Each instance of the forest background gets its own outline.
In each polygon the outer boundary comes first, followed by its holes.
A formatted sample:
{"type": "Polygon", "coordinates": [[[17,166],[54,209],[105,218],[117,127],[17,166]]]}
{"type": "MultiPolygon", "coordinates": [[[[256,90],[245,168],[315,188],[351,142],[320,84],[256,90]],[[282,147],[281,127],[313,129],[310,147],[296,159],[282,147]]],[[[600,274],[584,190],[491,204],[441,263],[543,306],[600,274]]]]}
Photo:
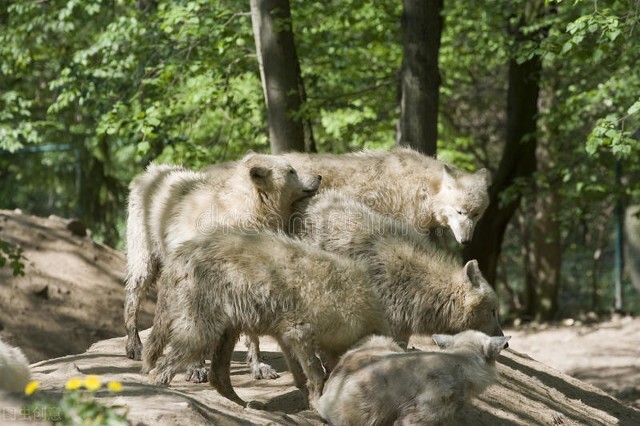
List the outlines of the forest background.
{"type": "MultiPolygon", "coordinates": [[[[320,3],[300,0],[202,0],[165,2],[149,0],[45,0],[12,2],[0,0],[0,208],[19,208],[31,214],[76,217],[92,229],[94,239],[122,249],[129,181],[151,161],[182,164],[194,168],[240,158],[248,149],[274,153],[292,149],[340,153],[363,149],[389,149],[399,142],[471,171],[484,166],[492,170],[491,205],[478,226],[472,243],[460,255],[478,259],[485,275],[500,292],[505,319],[548,320],[595,312],[640,312],[639,292],[631,285],[640,260],[640,228],[637,217],[640,188],[640,155],[640,0],[512,0],[457,1],[447,0],[334,0],[320,3]],[[623,236],[627,240],[626,261],[630,273],[623,275],[621,260],[623,236]]],[[[10,261],[19,274],[19,248],[0,240],[0,266],[10,261]]]]}

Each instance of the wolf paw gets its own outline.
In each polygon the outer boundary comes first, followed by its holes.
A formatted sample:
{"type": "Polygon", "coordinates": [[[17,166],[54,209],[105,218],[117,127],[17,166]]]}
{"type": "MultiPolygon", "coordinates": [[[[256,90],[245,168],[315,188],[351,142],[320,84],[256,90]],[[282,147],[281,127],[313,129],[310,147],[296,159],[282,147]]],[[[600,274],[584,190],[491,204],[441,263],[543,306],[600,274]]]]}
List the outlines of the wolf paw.
{"type": "Polygon", "coordinates": [[[149,372],[149,382],[154,385],[162,387],[168,387],[170,384],[172,378],[170,374],[165,371],[159,371],[155,368],[149,372]]]}
{"type": "Polygon", "coordinates": [[[270,365],[260,362],[253,364],[251,366],[252,373],[255,379],[275,379],[279,377],[279,374],[270,365]]]}
{"type": "Polygon", "coordinates": [[[195,367],[197,366],[192,366],[187,369],[185,376],[185,380],[195,383],[203,383],[208,381],[208,372],[206,367],[201,366],[195,367]]]}
{"type": "Polygon", "coordinates": [[[143,346],[139,337],[136,332],[136,334],[128,338],[126,346],[126,354],[127,358],[135,360],[141,360],[143,346]]]}
{"type": "Polygon", "coordinates": [[[267,409],[267,407],[265,403],[260,401],[253,400],[246,402],[246,408],[249,408],[257,410],[261,410],[263,411],[267,409]]]}

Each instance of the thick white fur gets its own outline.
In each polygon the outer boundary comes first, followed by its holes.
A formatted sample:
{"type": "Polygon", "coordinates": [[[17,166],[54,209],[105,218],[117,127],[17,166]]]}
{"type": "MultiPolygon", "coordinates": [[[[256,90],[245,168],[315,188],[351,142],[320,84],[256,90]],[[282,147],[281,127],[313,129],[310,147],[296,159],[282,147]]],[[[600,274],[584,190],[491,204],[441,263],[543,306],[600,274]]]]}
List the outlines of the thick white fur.
{"type": "Polygon", "coordinates": [[[407,220],[422,232],[439,227],[450,228],[456,240],[460,243],[470,242],[476,224],[489,204],[488,189],[490,182],[490,174],[485,168],[473,173],[456,169],[443,162],[427,156],[409,148],[398,147],[391,151],[366,151],[342,155],[289,153],[284,156],[296,169],[321,174],[325,177],[321,190],[338,189],[345,194],[357,199],[380,213],[407,220]]]}
{"type": "Polygon", "coordinates": [[[408,222],[381,215],[362,203],[336,191],[326,191],[314,197],[298,203],[299,215],[294,215],[293,231],[306,241],[325,250],[350,257],[367,265],[371,276],[370,283],[383,304],[395,338],[399,342],[407,343],[411,334],[456,333],[468,329],[475,329],[491,335],[503,335],[497,318],[498,302],[496,294],[482,276],[476,261],[470,261],[464,267],[454,258],[431,243],[408,222]]]}
{"type": "Polygon", "coordinates": [[[324,380],[324,370],[315,353],[321,352],[331,364],[359,339],[373,333],[388,334],[388,326],[377,298],[369,284],[366,269],[349,259],[325,252],[283,235],[266,232],[246,233],[232,228],[186,242],[166,259],[163,280],[167,279],[172,285],[162,285],[153,329],[143,353],[145,368],[156,366],[150,373],[151,383],[168,385],[176,371],[190,363],[212,355],[210,382],[221,394],[234,401],[244,404],[231,387],[229,376],[229,365],[238,332],[273,335],[279,341],[297,385],[308,392],[312,404],[320,395],[324,380]],[[167,345],[171,346],[165,357],[155,362],[167,345]]]}
{"type": "Polygon", "coordinates": [[[0,340],[0,389],[9,392],[23,392],[30,378],[30,371],[28,361],[20,349],[11,346],[0,340]]]}
{"type": "Polygon", "coordinates": [[[494,361],[510,337],[490,337],[478,331],[465,331],[454,336],[446,335],[435,335],[434,340],[444,350],[440,352],[413,351],[405,353],[387,337],[374,336],[344,355],[325,384],[324,392],[317,404],[317,408],[322,417],[334,426],[384,425],[390,424],[407,425],[442,425],[453,424],[454,415],[473,397],[478,395],[498,379],[494,361]]]}
{"type": "MultiPolygon", "coordinates": [[[[140,359],[142,347],[137,328],[137,320],[141,299],[156,280],[166,257],[184,241],[200,236],[206,236],[225,226],[235,226],[245,229],[281,229],[287,224],[294,201],[314,194],[318,189],[321,177],[314,175],[299,175],[283,157],[250,153],[243,160],[222,168],[218,176],[188,170],[178,166],[152,165],[132,182],[129,198],[126,242],[127,262],[126,291],[124,319],[128,337],[126,351],[128,358],[140,359]]],[[[256,357],[254,373],[260,375],[259,361],[256,357]]],[[[267,374],[271,377],[278,377],[269,366],[267,374]]]]}
{"type": "MultiPolygon", "coordinates": [[[[336,189],[364,203],[379,213],[401,218],[408,221],[421,232],[440,227],[451,229],[457,242],[465,244],[471,240],[475,226],[489,204],[488,189],[492,179],[487,169],[481,169],[474,173],[465,172],[436,159],[429,157],[409,148],[397,147],[390,151],[366,151],[344,154],[326,154],[288,153],[283,155],[293,167],[300,171],[323,175],[322,190],[336,189]]],[[[208,167],[203,171],[215,176],[228,172],[230,165],[227,163],[208,167]]]]}

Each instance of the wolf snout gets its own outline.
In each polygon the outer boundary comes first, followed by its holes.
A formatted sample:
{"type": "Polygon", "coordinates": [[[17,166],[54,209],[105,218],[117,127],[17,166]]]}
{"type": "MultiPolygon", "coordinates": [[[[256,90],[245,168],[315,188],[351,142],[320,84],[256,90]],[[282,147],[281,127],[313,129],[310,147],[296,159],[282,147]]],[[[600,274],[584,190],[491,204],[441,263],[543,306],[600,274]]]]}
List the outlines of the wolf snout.
{"type": "Polygon", "coordinates": [[[317,192],[320,186],[322,180],[322,176],[320,175],[314,175],[307,189],[303,191],[309,193],[313,193],[317,192]]]}
{"type": "Polygon", "coordinates": [[[470,239],[463,239],[465,240],[461,240],[460,243],[464,246],[468,245],[470,243],[470,239]]]}

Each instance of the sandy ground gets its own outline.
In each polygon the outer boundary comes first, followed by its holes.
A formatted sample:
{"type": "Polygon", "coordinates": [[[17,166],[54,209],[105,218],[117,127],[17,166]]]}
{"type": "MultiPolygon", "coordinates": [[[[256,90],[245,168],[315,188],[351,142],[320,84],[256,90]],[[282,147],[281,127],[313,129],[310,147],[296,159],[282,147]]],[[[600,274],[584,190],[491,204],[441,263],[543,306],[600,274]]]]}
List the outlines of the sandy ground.
{"type": "Polygon", "coordinates": [[[505,330],[505,334],[513,335],[510,345],[515,350],[526,353],[533,358],[558,370],[598,387],[629,405],[640,409],[640,318],[614,316],[610,320],[588,324],[583,324],[576,321],[568,320],[559,325],[546,325],[516,330],[505,330]]]}
{"type": "MultiPolygon", "coordinates": [[[[281,372],[281,378],[271,381],[257,381],[251,378],[244,362],[245,348],[239,343],[234,357],[232,381],[241,397],[266,403],[267,411],[244,409],[222,398],[206,384],[191,384],[177,377],[169,390],[151,387],[139,371],[140,363],[124,357],[123,300],[124,259],[121,253],[72,233],[67,227],[68,221],[57,217],[41,218],[0,210],[0,237],[22,247],[27,258],[24,277],[13,278],[8,268],[0,269],[0,335],[3,340],[22,348],[31,362],[41,361],[33,366],[34,378],[42,382],[43,392],[60,393],[68,377],[96,373],[106,380],[116,379],[125,383],[125,391],[118,396],[99,395],[105,402],[125,405],[134,424],[308,424],[317,424],[321,421],[313,412],[305,410],[301,394],[294,386],[277,346],[268,339],[262,339],[266,360],[281,372]]],[[[615,318],[608,321],[586,325],[579,324],[508,330],[512,336],[511,347],[500,360],[501,384],[492,388],[463,413],[459,424],[621,424],[640,425],[640,412],[632,408],[640,406],[640,319],[615,318]],[[582,381],[592,384],[621,399],[621,403],[582,381]]],[[[151,326],[154,300],[152,295],[143,307],[141,329],[151,326]]],[[[429,338],[417,337],[410,343],[420,349],[431,349],[429,338]]],[[[1,410],[9,406],[6,398],[1,410]]]]}

